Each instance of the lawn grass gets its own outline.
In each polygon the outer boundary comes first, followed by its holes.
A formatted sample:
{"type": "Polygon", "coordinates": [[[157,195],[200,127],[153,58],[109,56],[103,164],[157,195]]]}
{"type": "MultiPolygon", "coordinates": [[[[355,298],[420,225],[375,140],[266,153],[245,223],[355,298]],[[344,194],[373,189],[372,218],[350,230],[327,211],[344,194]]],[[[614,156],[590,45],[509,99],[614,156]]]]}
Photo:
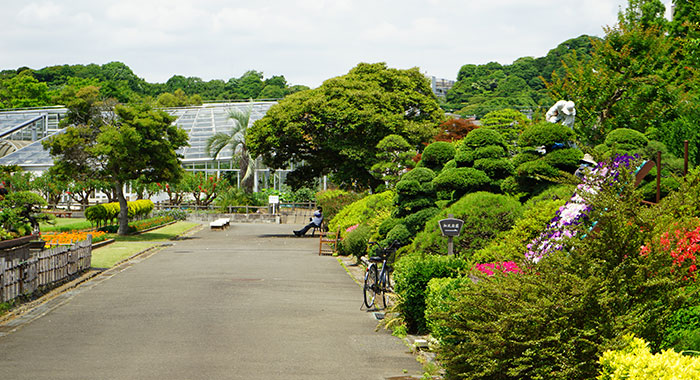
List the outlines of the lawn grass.
{"type": "Polygon", "coordinates": [[[55,224],[49,224],[45,222],[40,222],[40,231],[45,232],[49,232],[63,230],[77,230],[88,229],[93,227],[91,223],[84,218],[55,218],[54,221],[55,224]]]}
{"type": "Polygon", "coordinates": [[[94,268],[109,268],[113,266],[117,263],[147,249],[160,245],[161,242],[169,240],[178,236],[197,225],[199,223],[180,221],[175,223],[152,231],[137,235],[129,236],[114,236],[115,242],[106,246],[97,249],[93,249],[91,266],[94,268]]]}
{"type": "Polygon", "coordinates": [[[161,243],[155,242],[116,242],[92,251],[92,257],[91,266],[94,268],[109,268],[113,266],[117,263],[138,253],[159,245],[161,243]]]}

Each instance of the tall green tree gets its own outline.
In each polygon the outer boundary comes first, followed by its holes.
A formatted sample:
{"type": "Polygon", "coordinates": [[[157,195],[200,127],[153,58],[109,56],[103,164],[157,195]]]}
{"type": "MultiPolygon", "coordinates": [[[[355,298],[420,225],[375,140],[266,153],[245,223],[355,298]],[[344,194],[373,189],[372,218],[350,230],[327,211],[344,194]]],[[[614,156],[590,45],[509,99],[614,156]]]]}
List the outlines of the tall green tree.
{"type": "Polygon", "coordinates": [[[302,187],[321,175],[332,174],[335,181],[341,186],[356,188],[373,188],[383,183],[372,175],[370,169],[377,161],[377,143],[390,134],[402,136],[413,146],[419,146],[437,134],[437,126],[444,116],[430,88],[429,82],[418,69],[402,70],[389,68],[385,63],[361,63],[345,75],[327,80],[318,88],[289,95],[269,110],[264,118],[255,122],[249,131],[247,141],[252,154],[262,156],[266,165],[277,168],[285,167],[290,162],[301,164],[288,177],[289,182],[294,188],[302,187]]]}
{"type": "Polygon", "coordinates": [[[152,109],[146,103],[137,105],[118,105],[113,109],[114,117],[108,117],[100,122],[91,121],[86,125],[76,125],[66,128],[65,132],[48,139],[43,143],[53,156],[56,170],[68,178],[77,174],[90,176],[95,179],[109,182],[113,188],[120,206],[118,234],[126,234],[128,226],[128,207],[123,191],[124,184],[140,177],[145,178],[146,182],[163,182],[177,180],[182,174],[180,159],[175,150],[187,145],[188,136],[183,130],[172,124],[174,119],[165,112],[152,109]]]}
{"type": "Polygon", "coordinates": [[[249,108],[244,111],[234,109],[230,111],[229,116],[233,122],[233,127],[228,133],[224,132],[218,132],[208,138],[205,149],[212,158],[216,159],[221,152],[227,147],[231,149],[232,153],[232,160],[236,160],[241,173],[243,176],[241,180],[241,187],[248,193],[252,193],[254,185],[255,158],[250,153],[246,141],[246,136],[248,132],[252,108],[249,108]]]}

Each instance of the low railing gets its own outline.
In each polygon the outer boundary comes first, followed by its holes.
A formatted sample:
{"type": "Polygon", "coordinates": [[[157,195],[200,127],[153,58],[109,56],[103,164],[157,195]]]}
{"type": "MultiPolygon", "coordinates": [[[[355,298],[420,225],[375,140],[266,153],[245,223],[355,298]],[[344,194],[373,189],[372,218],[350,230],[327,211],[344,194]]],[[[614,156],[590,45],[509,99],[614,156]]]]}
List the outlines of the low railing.
{"type": "Polygon", "coordinates": [[[64,245],[39,251],[31,252],[28,257],[0,257],[0,302],[7,302],[24,295],[28,295],[39,289],[56,285],[72,278],[91,267],[92,244],[90,235],[87,240],[81,241],[68,246],[64,245]]]}

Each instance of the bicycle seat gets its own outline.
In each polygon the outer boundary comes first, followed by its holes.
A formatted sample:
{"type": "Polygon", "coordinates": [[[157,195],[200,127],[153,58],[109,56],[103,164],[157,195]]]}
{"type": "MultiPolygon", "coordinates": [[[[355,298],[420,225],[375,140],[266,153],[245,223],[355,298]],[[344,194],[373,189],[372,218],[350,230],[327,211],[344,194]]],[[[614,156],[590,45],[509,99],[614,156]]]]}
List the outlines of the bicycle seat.
{"type": "Polygon", "coordinates": [[[369,261],[372,262],[382,262],[384,260],[383,257],[379,256],[371,256],[370,258],[369,256],[369,261]]]}

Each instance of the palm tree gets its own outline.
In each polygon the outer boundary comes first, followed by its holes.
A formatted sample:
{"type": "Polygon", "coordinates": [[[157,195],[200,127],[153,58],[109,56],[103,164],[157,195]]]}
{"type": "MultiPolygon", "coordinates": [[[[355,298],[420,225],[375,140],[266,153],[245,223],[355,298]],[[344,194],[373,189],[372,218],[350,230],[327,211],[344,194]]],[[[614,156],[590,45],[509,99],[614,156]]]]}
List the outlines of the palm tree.
{"type": "Polygon", "coordinates": [[[207,139],[206,150],[211,157],[216,158],[223,149],[229,146],[233,153],[232,160],[238,157],[239,167],[243,175],[240,185],[246,193],[251,193],[253,189],[253,185],[255,165],[255,160],[249,153],[246,144],[245,138],[252,110],[252,108],[248,108],[245,112],[237,109],[233,109],[229,112],[229,116],[233,121],[233,127],[229,133],[218,132],[207,139]]]}

